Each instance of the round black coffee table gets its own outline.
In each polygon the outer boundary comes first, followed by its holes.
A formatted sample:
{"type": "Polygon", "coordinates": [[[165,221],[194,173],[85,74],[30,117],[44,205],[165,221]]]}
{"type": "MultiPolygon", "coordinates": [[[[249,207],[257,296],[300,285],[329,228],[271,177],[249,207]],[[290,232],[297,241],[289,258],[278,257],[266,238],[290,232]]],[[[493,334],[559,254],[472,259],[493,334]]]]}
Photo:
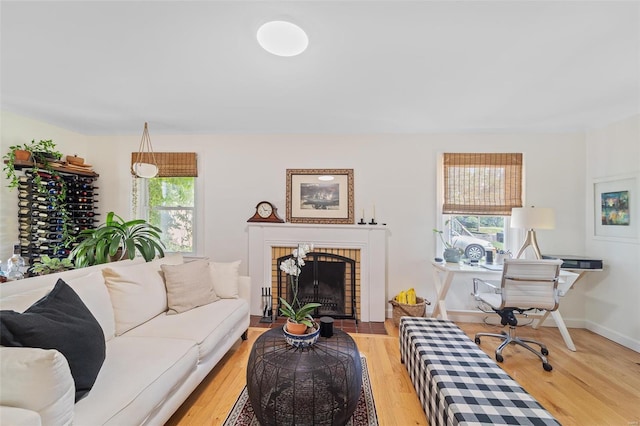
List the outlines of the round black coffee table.
{"type": "Polygon", "coordinates": [[[321,337],[312,347],[297,349],[289,345],[285,341],[281,327],[276,327],[259,336],[251,350],[247,368],[247,388],[250,401],[256,417],[262,425],[344,425],[352,415],[356,407],[362,386],[362,368],[360,355],[353,339],[341,330],[334,330],[333,336],[329,338],[321,337]]]}

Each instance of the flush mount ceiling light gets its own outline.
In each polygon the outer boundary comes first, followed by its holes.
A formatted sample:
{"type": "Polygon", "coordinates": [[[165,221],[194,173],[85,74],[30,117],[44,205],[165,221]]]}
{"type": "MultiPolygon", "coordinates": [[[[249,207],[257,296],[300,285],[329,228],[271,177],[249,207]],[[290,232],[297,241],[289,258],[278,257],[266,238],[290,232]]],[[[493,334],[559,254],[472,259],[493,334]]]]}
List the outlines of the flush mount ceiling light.
{"type": "Polygon", "coordinates": [[[308,38],[305,32],[299,27],[292,23],[284,21],[271,21],[264,24],[258,29],[257,36],[258,43],[268,52],[278,56],[289,57],[298,55],[305,51],[308,45],[308,38]]]}
{"type": "Polygon", "coordinates": [[[144,123],[144,128],[138,152],[137,152],[135,161],[132,165],[131,171],[133,175],[143,178],[152,178],[156,176],[159,171],[153,150],[150,139],[147,122],[144,123]]]}

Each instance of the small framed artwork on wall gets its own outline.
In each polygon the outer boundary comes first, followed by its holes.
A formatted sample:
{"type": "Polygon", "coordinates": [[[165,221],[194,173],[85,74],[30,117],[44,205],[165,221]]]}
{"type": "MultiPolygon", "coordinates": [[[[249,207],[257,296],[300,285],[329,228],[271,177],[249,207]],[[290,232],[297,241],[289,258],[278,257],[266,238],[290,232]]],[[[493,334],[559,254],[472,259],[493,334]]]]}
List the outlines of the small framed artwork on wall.
{"type": "Polygon", "coordinates": [[[293,223],[338,224],[354,224],[354,184],[353,169],[287,169],[286,184],[286,221],[293,223]]]}
{"type": "Polygon", "coordinates": [[[632,242],[640,242],[640,225],[639,176],[635,174],[594,179],[593,189],[594,193],[594,238],[599,239],[632,242]]]}

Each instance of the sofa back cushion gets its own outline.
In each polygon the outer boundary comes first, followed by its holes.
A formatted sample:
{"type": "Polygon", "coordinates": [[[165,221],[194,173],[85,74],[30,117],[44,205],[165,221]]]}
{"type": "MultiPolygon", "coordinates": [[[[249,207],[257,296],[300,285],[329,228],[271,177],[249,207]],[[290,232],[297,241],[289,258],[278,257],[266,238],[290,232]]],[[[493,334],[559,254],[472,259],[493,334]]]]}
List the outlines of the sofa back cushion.
{"type": "Polygon", "coordinates": [[[106,342],[115,336],[115,319],[110,297],[101,271],[95,271],[87,275],[65,281],[75,291],[99,323],[103,331],[106,342]]]}
{"type": "Polygon", "coordinates": [[[110,296],[115,318],[115,334],[118,336],[166,311],[168,307],[166,290],[160,267],[163,264],[180,264],[184,262],[181,254],[167,256],[145,263],[122,267],[118,266],[105,267],[102,272],[110,296]]]}

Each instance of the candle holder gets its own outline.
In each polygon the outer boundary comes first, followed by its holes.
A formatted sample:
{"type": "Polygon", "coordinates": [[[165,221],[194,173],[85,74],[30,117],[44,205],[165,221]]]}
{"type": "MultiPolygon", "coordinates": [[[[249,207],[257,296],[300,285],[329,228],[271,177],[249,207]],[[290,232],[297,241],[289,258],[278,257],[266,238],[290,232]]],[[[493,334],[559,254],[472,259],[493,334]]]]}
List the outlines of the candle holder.
{"type": "Polygon", "coordinates": [[[359,222],[357,224],[361,225],[365,225],[367,224],[364,219],[365,218],[361,218],[359,222]]]}
{"type": "Polygon", "coordinates": [[[376,223],[375,218],[372,218],[370,222],[369,221],[369,225],[377,225],[377,221],[376,223]]]}

